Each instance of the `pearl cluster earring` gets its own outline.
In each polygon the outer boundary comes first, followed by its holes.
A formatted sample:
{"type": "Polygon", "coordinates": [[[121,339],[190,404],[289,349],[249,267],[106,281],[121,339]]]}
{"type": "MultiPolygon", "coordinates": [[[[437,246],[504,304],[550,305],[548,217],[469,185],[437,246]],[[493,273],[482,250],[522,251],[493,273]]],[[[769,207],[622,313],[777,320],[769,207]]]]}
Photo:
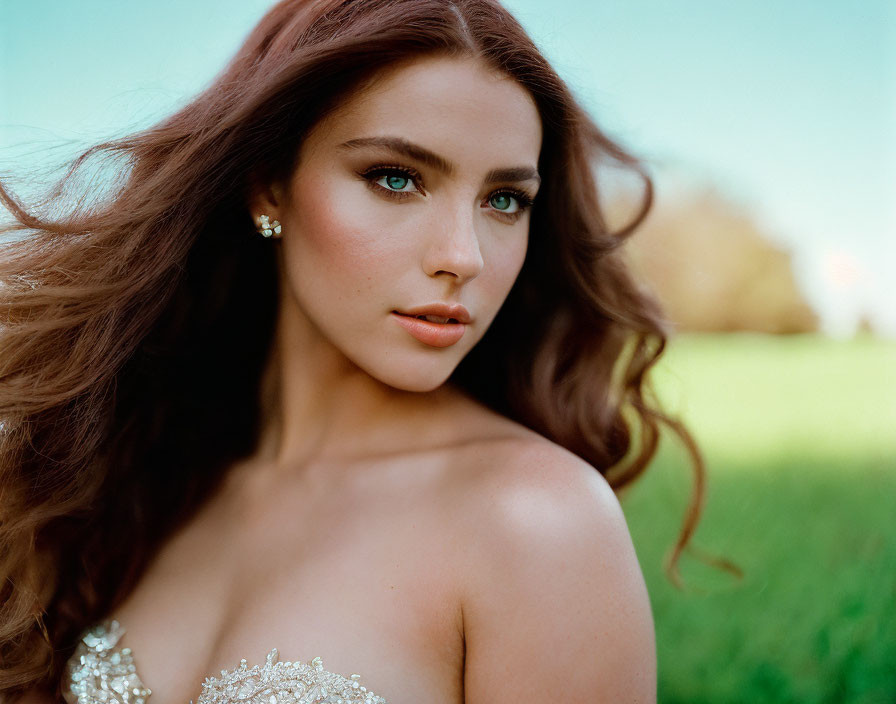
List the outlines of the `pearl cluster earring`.
{"type": "Polygon", "coordinates": [[[270,221],[270,217],[267,215],[260,215],[257,220],[257,231],[265,237],[279,236],[281,235],[282,227],[278,220],[270,221]]]}

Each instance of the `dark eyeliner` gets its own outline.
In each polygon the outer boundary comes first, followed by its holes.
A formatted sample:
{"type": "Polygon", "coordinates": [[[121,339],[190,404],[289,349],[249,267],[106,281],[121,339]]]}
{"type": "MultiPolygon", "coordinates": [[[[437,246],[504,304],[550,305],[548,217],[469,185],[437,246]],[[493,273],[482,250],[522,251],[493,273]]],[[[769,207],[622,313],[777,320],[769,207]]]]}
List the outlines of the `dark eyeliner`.
{"type": "Polygon", "coordinates": [[[508,194],[516,198],[520,206],[520,210],[524,210],[530,207],[534,204],[535,198],[524,191],[513,188],[503,188],[492,193],[489,198],[502,194],[508,194]]]}
{"type": "Polygon", "coordinates": [[[420,194],[424,193],[421,174],[415,169],[397,164],[381,163],[370,166],[357,174],[366,181],[371,190],[399,200],[403,200],[411,196],[413,192],[394,191],[379,185],[375,182],[381,177],[389,175],[399,175],[408,178],[413,181],[420,194]]]}
{"type": "Polygon", "coordinates": [[[487,203],[497,195],[506,194],[511,196],[517,200],[519,207],[516,212],[508,213],[492,207],[493,212],[500,218],[506,220],[510,225],[514,223],[528,211],[534,203],[534,197],[523,191],[512,187],[505,187],[492,192],[486,199],[487,203]]]}

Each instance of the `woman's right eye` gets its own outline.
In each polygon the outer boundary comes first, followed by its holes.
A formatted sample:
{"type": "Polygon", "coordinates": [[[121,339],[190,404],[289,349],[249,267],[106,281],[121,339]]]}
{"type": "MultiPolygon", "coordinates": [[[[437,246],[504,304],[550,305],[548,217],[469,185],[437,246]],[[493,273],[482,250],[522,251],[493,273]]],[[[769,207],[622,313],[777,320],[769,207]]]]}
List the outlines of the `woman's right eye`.
{"type": "Polygon", "coordinates": [[[418,193],[422,191],[417,185],[420,181],[419,175],[403,168],[389,167],[375,167],[365,171],[362,175],[375,190],[391,195],[402,196],[406,197],[413,193],[418,193]]]}
{"type": "Polygon", "coordinates": [[[412,186],[412,190],[416,190],[413,179],[407,175],[399,173],[390,173],[379,178],[375,182],[390,190],[398,192],[409,191],[408,186],[412,186]]]}

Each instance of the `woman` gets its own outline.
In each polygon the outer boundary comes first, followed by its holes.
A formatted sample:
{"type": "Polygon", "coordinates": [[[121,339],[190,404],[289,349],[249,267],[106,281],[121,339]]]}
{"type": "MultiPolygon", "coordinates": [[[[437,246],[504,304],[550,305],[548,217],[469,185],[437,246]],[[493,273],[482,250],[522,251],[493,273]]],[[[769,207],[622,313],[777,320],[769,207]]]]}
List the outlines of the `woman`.
{"type": "MultiPolygon", "coordinates": [[[[2,388],[2,595],[0,689],[10,701],[251,702],[374,702],[655,701],[656,667],[651,605],[615,492],[639,475],[656,450],[658,421],[688,433],[644,400],[645,374],[662,352],[666,334],[659,307],[631,279],[617,248],[644,213],[622,232],[609,232],[599,206],[590,165],[604,158],[639,166],[595,127],[516,22],[493,0],[285,0],[269,11],[225,72],[191,104],[154,129],[89,150],[42,210],[1,192],[25,237],[4,244],[2,388]],[[77,179],[105,154],[112,185],[91,201],[77,179]]],[[[695,506],[676,547],[679,551],[694,528],[695,506]]]]}

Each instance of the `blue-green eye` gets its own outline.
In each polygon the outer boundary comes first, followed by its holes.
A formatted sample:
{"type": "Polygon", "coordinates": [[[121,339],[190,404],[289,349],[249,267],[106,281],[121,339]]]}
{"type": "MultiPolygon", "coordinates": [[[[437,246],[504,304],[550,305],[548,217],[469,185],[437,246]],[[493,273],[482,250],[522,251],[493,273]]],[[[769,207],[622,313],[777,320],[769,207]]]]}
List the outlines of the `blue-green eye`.
{"type": "Polygon", "coordinates": [[[509,213],[517,212],[519,209],[519,203],[517,199],[508,193],[497,193],[489,198],[489,204],[494,208],[502,212],[509,213]]]}
{"type": "Polygon", "coordinates": [[[406,187],[410,180],[409,178],[401,176],[393,176],[385,176],[388,187],[394,190],[402,190],[406,187]]]}
{"type": "Polygon", "coordinates": [[[404,192],[409,193],[417,190],[411,176],[400,172],[392,171],[387,173],[382,172],[374,182],[391,192],[404,192]]]}

